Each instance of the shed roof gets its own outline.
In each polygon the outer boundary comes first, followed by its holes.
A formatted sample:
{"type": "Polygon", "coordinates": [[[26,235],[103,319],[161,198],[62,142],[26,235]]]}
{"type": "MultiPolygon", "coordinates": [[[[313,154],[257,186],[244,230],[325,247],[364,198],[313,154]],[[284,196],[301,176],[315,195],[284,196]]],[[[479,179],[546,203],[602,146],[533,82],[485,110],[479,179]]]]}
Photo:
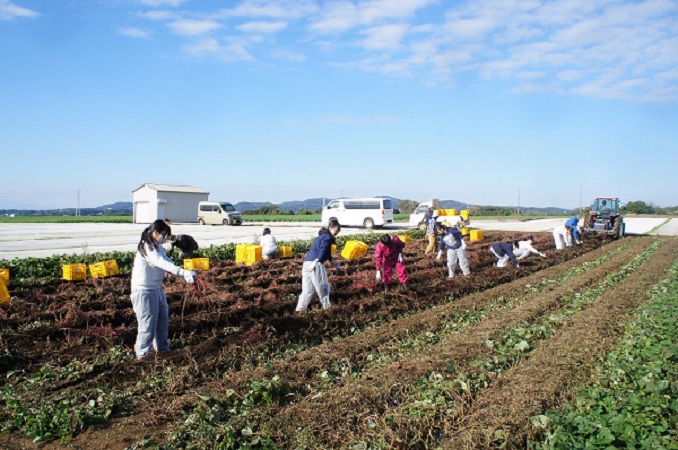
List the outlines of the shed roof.
{"type": "Polygon", "coordinates": [[[156,184],[150,183],[146,183],[138,188],[131,192],[135,192],[145,187],[160,192],[177,192],[188,193],[205,194],[209,194],[209,192],[192,186],[180,185],[156,184]]]}

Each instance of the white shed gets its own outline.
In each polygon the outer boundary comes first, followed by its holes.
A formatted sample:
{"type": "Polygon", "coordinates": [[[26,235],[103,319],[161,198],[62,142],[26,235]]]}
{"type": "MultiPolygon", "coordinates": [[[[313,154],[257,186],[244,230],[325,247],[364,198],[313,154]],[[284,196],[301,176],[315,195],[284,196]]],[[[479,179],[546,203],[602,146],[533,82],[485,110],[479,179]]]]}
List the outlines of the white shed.
{"type": "Polygon", "coordinates": [[[209,192],[190,186],[155,184],[147,183],[133,191],[133,223],[150,223],[158,219],[168,219],[172,222],[188,223],[197,221],[198,202],[208,200],[209,192]]]}

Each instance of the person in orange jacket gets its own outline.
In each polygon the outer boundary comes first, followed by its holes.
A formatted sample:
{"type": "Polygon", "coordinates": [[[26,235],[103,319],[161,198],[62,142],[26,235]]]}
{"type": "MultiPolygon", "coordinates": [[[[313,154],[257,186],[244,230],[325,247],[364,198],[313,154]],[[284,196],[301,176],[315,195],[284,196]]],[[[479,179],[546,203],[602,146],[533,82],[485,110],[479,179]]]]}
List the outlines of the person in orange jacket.
{"type": "Polygon", "coordinates": [[[376,279],[379,281],[383,281],[385,289],[387,292],[392,279],[394,267],[396,274],[404,291],[409,291],[408,282],[409,278],[407,274],[405,261],[402,253],[405,245],[396,235],[392,236],[384,234],[377,245],[375,251],[376,279]]]}

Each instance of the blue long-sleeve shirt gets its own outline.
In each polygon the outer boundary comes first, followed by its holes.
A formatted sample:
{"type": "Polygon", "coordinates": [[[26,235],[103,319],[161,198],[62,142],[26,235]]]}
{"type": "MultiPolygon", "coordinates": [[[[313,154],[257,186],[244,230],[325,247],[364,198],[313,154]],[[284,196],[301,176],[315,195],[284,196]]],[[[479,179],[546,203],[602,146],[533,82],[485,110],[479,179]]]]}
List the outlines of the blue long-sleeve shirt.
{"type": "Polygon", "coordinates": [[[312,244],[310,250],[307,252],[305,260],[308,261],[312,261],[317,260],[322,263],[326,261],[332,261],[331,248],[332,244],[335,242],[335,238],[328,229],[323,229],[312,244]]]}
{"type": "Polygon", "coordinates": [[[493,243],[491,247],[494,251],[499,257],[504,257],[502,256],[508,255],[511,262],[517,267],[518,263],[513,252],[513,244],[506,242],[493,243]]]}
{"type": "Polygon", "coordinates": [[[565,222],[565,227],[570,228],[568,229],[573,229],[577,227],[579,221],[578,220],[576,217],[572,217],[565,222]]]}

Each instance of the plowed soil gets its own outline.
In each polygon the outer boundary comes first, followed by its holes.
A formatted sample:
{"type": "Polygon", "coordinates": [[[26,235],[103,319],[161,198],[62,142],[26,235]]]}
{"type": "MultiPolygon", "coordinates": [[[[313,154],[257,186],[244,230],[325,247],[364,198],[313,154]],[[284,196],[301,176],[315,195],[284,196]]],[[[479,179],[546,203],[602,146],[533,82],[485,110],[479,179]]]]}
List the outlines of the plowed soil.
{"type": "MultiPolygon", "coordinates": [[[[200,274],[206,286],[196,292],[181,280],[166,279],[165,289],[170,307],[170,339],[174,351],[146,364],[129,359],[34,390],[26,398],[66,396],[69,391],[87,392],[99,389],[134,393],[102,424],[89,426],[68,441],[69,448],[107,449],[126,448],[147,437],[167,443],[168,434],[199,402],[198,395],[222,396],[229,390],[239,391],[251,381],[281,376],[290,392],[285,401],[273,406],[256,427],[280,447],[343,448],[351,441],[360,442],[366,417],[383,416],[416,388],[416,380],[451,364],[458,368],[489,354],[486,338],[512,324],[532,323],[560,308],[563,295],[582,291],[616,270],[650,245],[652,238],[630,238],[612,241],[589,235],[583,245],[554,251],[549,234],[536,234],[536,245],[547,257],[530,256],[517,267],[496,268],[488,247],[491,242],[522,237],[519,233],[486,233],[486,241],[469,243],[468,252],[472,275],[448,280],[445,265],[423,255],[424,241],[410,241],[404,250],[411,282],[411,292],[386,292],[374,279],[374,263],[372,253],[357,261],[341,261],[343,273],[330,273],[332,309],[322,312],[316,299],[306,315],[293,312],[301,286],[300,273],[303,257],[258,263],[251,267],[213,260],[211,269],[200,274]],[[372,355],[389,353],[392,344],[416,335],[438,334],[465,313],[488,310],[482,318],[411,354],[391,355],[387,365],[372,365],[372,355]],[[320,375],[337,370],[338,362],[351,368],[354,375],[323,383],[320,375]],[[560,284],[547,281],[597,260],[596,265],[560,284]],[[139,386],[139,379],[164,379],[161,390],[139,386]],[[545,284],[543,291],[530,297],[535,285],[545,284]]],[[[82,282],[62,282],[11,289],[14,303],[0,307],[0,349],[6,355],[0,366],[1,374],[20,373],[26,378],[46,365],[62,368],[74,360],[91,363],[115,346],[130,354],[136,335],[136,320],[131,307],[129,277],[120,276],[82,282]]],[[[581,365],[582,354],[605,351],[613,340],[595,341],[610,330],[607,325],[621,323],[628,311],[644,299],[644,288],[663,276],[676,253],[676,240],[666,239],[648,263],[642,279],[627,279],[606,294],[597,305],[574,317],[567,333],[586,330],[588,347],[563,359],[573,368],[581,365]],[[585,317],[593,316],[606,310],[606,319],[597,327],[585,326],[585,317]],[[630,297],[609,313],[610,305],[623,295],[630,297]]],[[[496,403],[490,392],[472,400],[440,430],[440,442],[453,448],[487,444],[485,430],[500,427],[522,428],[517,446],[529,432],[515,411],[525,406],[503,402],[501,412],[488,407],[496,403]]],[[[526,390],[521,396],[538,398],[542,404],[557,402],[565,380],[559,380],[551,390],[526,390]]],[[[37,448],[45,444],[32,442],[17,432],[0,437],[0,444],[10,448],[37,448]]],[[[560,336],[542,344],[543,351],[568,355],[567,347],[577,340],[560,336]]],[[[424,448],[424,443],[391,441],[390,447],[424,448]]],[[[508,387],[512,377],[519,377],[518,368],[506,374],[508,387]]],[[[512,390],[497,395],[513,396],[512,390]]]]}

